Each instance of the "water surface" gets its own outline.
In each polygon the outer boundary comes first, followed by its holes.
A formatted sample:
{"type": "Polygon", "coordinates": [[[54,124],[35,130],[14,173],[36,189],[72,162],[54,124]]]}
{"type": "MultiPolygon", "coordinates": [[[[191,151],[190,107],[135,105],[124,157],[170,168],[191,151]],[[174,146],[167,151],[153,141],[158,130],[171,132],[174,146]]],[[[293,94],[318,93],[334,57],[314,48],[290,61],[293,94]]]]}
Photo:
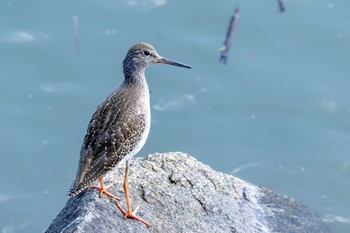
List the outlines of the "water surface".
{"type": "Polygon", "coordinates": [[[152,126],[150,136],[139,157],[155,152],[182,151],[190,154],[215,169],[290,196],[316,210],[335,232],[349,232],[350,228],[350,91],[350,54],[349,1],[304,0],[286,1],[287,12],[279,14],[277,1],[177,1],[155,0],[93,1],[46,1],[40,0],[26,1],[6,0],[0,2],[0,177],[0,232],[43,232],[67,201],[66,192],[74,178],[78,162],[80,147],[90,118],[96,107],[123,80],[121,64],[128,48],[136,42],[144,41],[153,44],[161,55],[192,65],[192,70],[154,64],[146,73],[151,91],[152,111],[152,126]],[[229,20],[236,6],[240,6],[240,15],[227,64],[219,64],[219,50],[223,42],[229,20]]]}

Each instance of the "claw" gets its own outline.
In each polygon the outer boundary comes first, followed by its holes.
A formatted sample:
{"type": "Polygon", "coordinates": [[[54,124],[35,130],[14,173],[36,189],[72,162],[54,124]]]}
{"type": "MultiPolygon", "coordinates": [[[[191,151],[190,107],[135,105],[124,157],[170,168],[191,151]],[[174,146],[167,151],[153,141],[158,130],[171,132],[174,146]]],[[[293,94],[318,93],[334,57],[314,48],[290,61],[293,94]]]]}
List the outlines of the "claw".
{"type": "Polygon", "coordinates": [[[132,213],[132,214],[136,215],[137,211],[138,211],[140,206],[137,206],[132,213]]]}
{"type": "Polygon", "coordinates": [[[151,227],[150,223],[149,223],[146,221],[137,216],[136,215],[137,211],[139,210],[139,206],[133,211],[132,212],[130,208],[128,212],[127,212],[123,209],[119,203],[116,203],[116,204],[119,209],[124,215],[124,219],[131,218],[139,221],[146,225],[146,227],[151,227]]]}
{"type": "Polygon", "coordinates": [[[113,199],[118,200],[118,201],[121,200],[119,197],[117,197],[114,195],[108,192],[107,189],[111,187],[114,184],[110,184],[106,186],[105,186],[103,182],[103,178],[101,177],[99,178],[100,182],[100,186],[88,186],[88,188],[92,188],[100,190],[100,195],[99,193],[100,198],[101,198],[103,194],[104,194],[109,197],[113,199]]]}

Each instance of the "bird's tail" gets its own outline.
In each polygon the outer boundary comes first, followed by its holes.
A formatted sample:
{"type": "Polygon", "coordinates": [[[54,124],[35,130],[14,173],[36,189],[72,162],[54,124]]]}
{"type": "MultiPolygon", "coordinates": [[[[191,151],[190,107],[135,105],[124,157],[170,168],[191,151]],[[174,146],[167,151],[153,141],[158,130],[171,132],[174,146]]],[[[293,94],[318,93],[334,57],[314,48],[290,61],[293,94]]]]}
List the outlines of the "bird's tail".
{"type": "Polygon", "coordinates": [[[74,186],[74,182],[69,189],[67,193],[67,195],[71,197],[75,196],[81,192],[83,190],[77,190],[74,186]]]}

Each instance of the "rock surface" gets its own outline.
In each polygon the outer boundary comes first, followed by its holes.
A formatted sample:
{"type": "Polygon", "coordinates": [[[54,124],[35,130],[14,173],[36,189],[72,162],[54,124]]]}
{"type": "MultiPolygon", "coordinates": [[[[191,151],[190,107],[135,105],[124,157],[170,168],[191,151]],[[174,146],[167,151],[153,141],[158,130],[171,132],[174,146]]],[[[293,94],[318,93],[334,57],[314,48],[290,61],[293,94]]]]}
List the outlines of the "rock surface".
{"type": "MultiPolygon", "coordinates": [[[[316,213],[292,199],[264,188],[258,187],[227,174],[215,171],[188,155],[181,153],[167,153],[161,154],[157,153],[141,158],[134,158],[129,170],[129,188],[132,207],[141,206],[138,215],[150,223],[152,227],[148,228],[140,222],[130,219],[124,220],[123,216],[116,206],[114,201],[106,197],[99,198],[99,191],[87,189],[75,197],[69,199],[65,207],[53,221],[46,232],[84,233],[89,232],[237,232],[241,233],[258,232],[315,232],[320,233],[329,232],[328,227],[321,221],[316,213]]],[[[125,208],[125,197],[123,193],[123,184],[124,166],[109,172],[105,177],[105,184],[112,183],[116,184],[108,191],[122,198],[121,205],[125,208]]]]}

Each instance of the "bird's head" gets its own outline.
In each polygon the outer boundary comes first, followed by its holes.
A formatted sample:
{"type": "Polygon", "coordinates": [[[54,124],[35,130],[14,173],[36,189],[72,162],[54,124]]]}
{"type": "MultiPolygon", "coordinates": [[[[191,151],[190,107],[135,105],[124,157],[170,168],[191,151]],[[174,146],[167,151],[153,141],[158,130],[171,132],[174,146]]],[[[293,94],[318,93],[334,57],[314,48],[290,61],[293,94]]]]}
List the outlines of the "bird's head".
{"type": "Polygon", "coordinates": [[[191,69],[191,67],[161,56],[160,56],[152,45],[145,43],[139,43],[134,45],[128,50],[128,51],[125,58],[124,57],[123,66],[124,74],[127,76],[131,74],[132,73],[138,74],[143,73],[145,69],[148,65],[156,63],[160,63],[172,65],[180,67],[187,68],[191,69]]]}

